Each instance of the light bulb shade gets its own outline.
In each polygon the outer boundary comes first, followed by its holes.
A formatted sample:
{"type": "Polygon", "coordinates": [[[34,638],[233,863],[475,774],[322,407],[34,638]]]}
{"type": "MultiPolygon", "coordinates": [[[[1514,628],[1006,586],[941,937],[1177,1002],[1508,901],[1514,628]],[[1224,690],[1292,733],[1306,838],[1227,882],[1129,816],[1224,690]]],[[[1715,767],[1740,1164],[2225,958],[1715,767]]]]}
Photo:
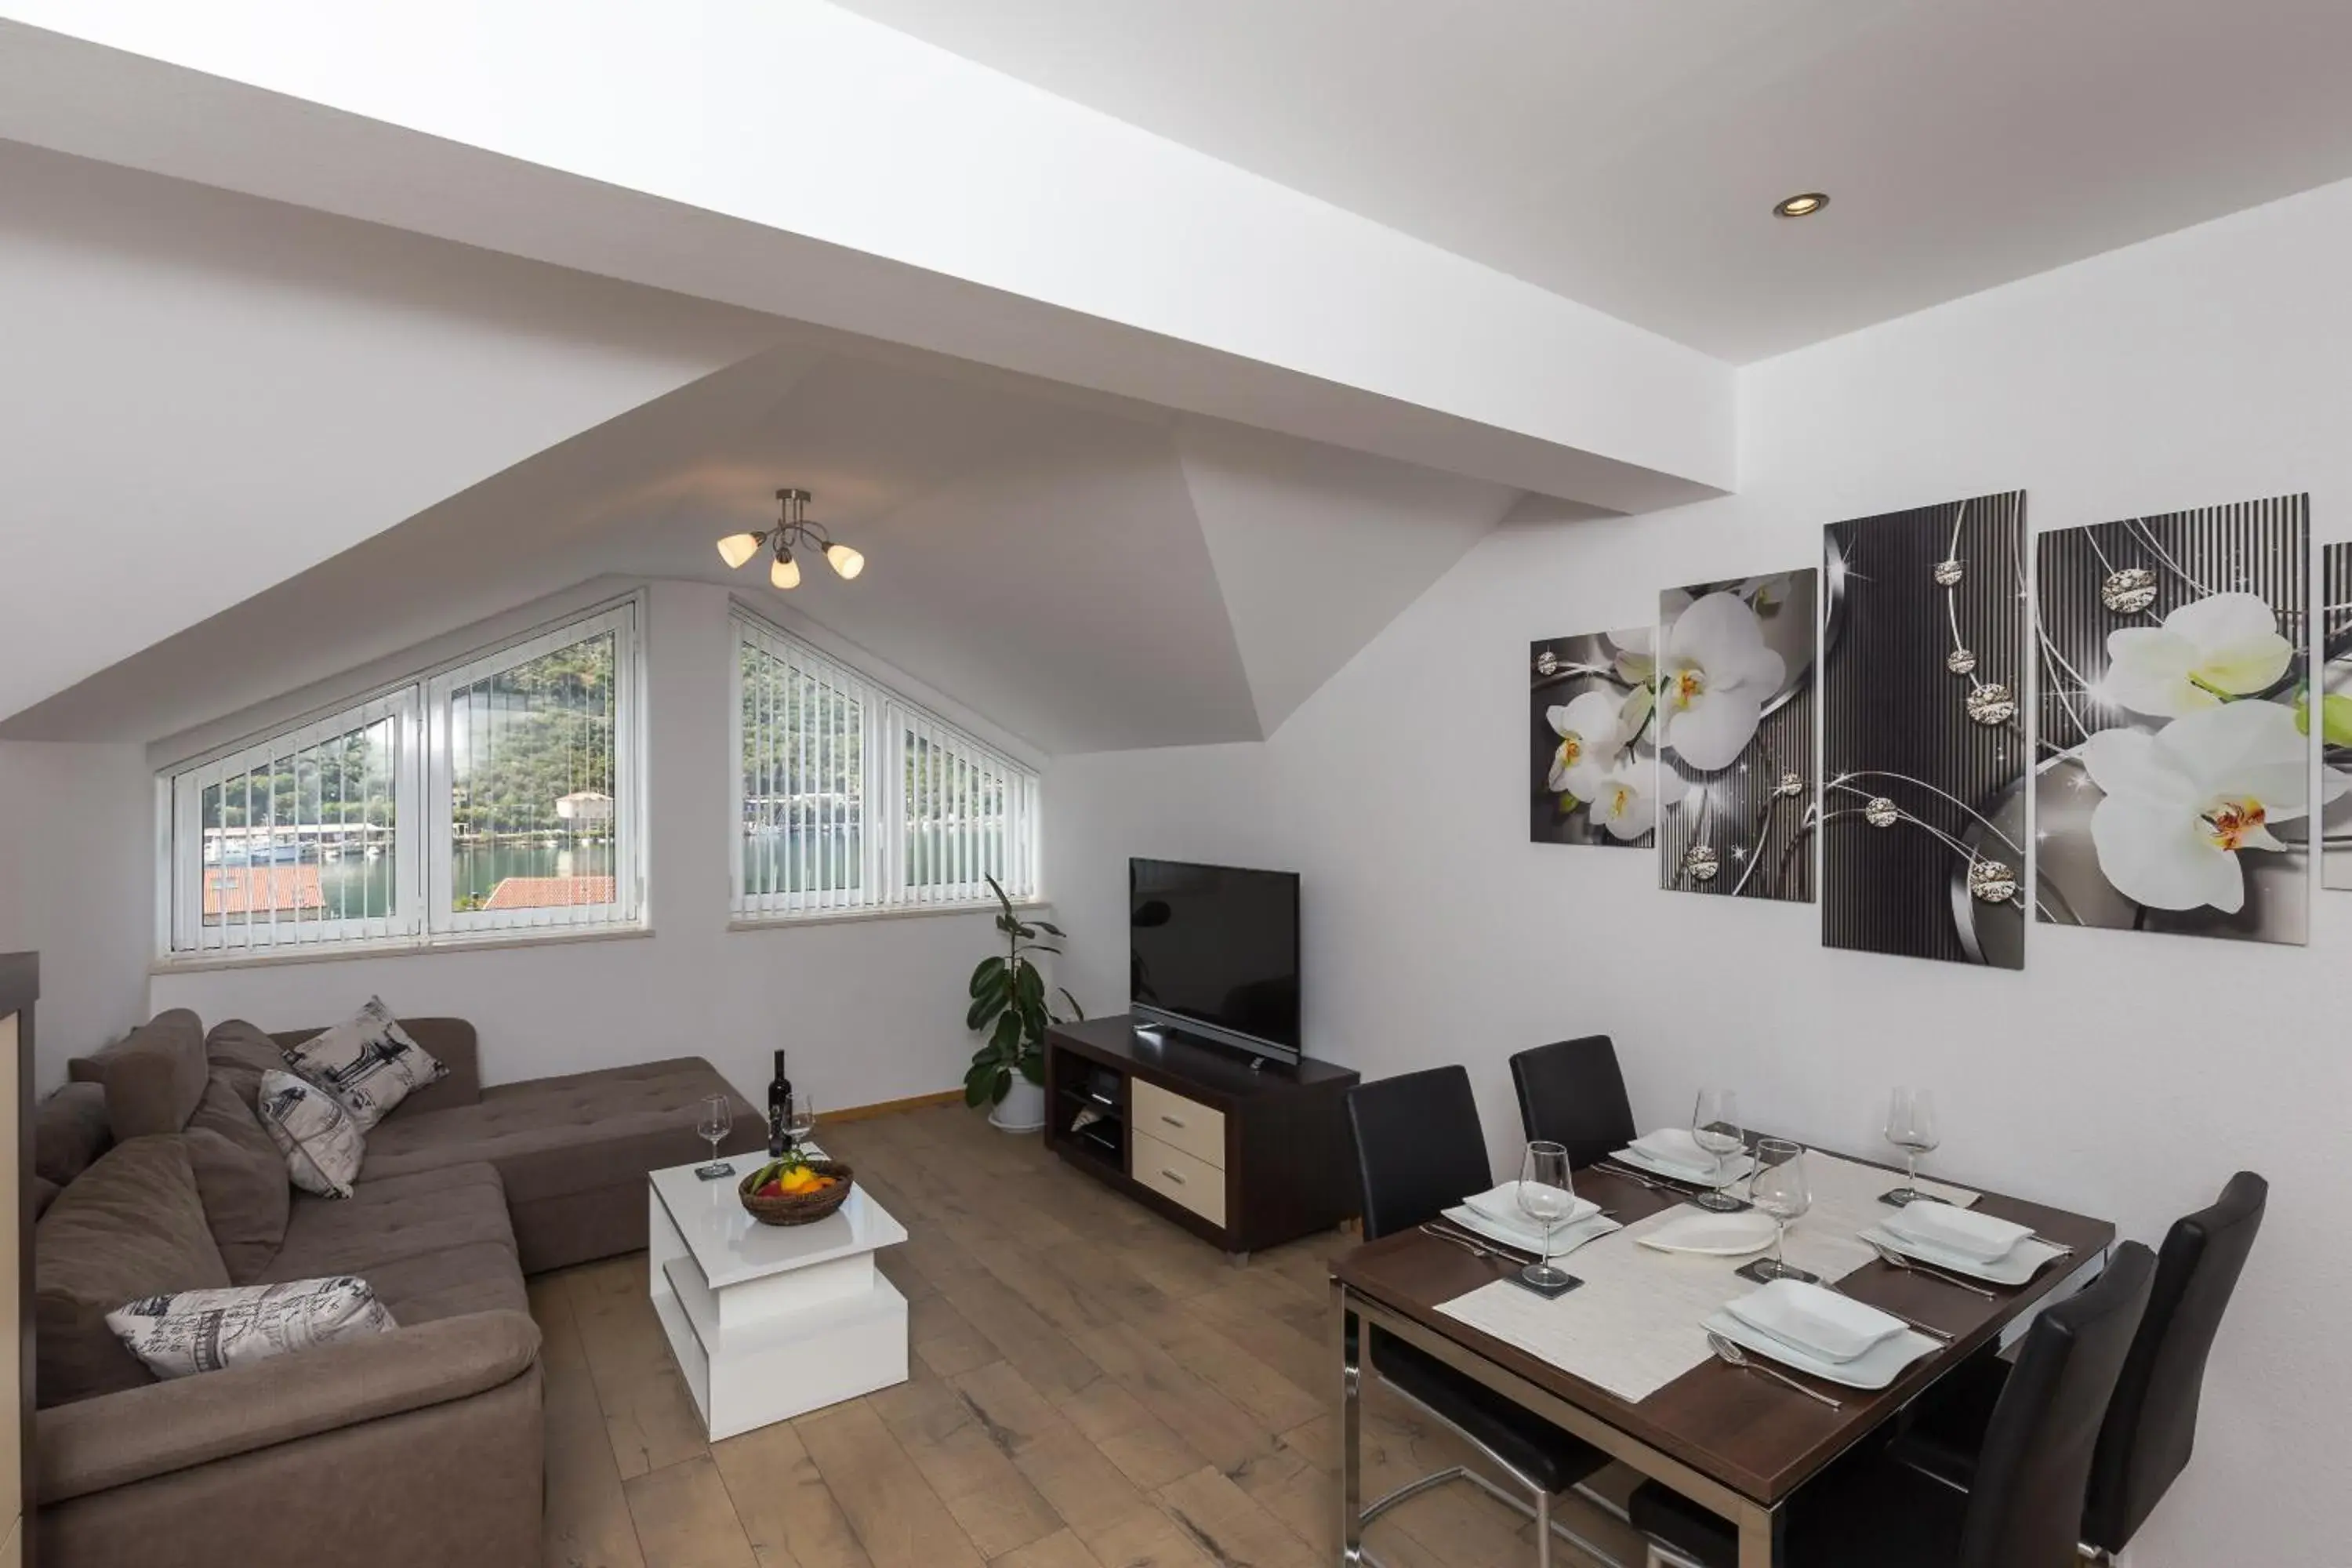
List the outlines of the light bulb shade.
{"type": "Polygon", "coordinates": [[[860,552],[844,543],[835,542],[827,545],[824,552],[827,560],[841,578],[850,580],[856,578],[864,568],[865,559],[860,552]]]}
{"type": "Polygon", "coordinates": [[[741,567],[758,552],[761,542],[757,535],[746,532],[729,536],[717,541],[717,548],[730,569],[741,567]]]}
{"type": "Polygon", "coordinates": [[[788,553],[780,552],[772,567],[771,582],[777,589],[788,591],[796,587],[801,581],[802,574],[798,563],[788,553]]]}

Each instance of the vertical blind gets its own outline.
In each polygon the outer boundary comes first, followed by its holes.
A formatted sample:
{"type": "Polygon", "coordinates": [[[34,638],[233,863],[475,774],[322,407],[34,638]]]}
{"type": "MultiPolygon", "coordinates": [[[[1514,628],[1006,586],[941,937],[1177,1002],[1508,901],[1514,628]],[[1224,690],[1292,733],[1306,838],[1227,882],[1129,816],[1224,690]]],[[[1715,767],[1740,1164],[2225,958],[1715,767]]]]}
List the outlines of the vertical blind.
{"type": "Polygon", "coordinates": [[[735,913],[752,918],[987,902],[991,876],[1015,900],[1035,894],[1037,776],[985,743],[762,622],[740,615],[737,720],[742,783],[735,913]]]}

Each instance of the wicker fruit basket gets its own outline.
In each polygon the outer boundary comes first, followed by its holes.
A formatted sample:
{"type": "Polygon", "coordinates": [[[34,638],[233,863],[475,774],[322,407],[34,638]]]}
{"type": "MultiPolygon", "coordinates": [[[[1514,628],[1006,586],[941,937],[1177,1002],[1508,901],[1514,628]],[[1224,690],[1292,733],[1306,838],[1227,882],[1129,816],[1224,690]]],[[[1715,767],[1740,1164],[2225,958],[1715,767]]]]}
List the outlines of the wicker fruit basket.
{"type": "Polygon", "coordinates": [[[813,1223],[833,1214],[845,1202],[853,1184],[853,1170],[846,1163],[828,1159],[809,1160],[808,1167],[821,1175],[835,1178],[828,1186],[813,1194],[757,1196],[752,1187],[760,1173],[755,1170],[739,1182],[739,1196],[748,1213],[761,1224],[785,1226],[813,1223]]]}

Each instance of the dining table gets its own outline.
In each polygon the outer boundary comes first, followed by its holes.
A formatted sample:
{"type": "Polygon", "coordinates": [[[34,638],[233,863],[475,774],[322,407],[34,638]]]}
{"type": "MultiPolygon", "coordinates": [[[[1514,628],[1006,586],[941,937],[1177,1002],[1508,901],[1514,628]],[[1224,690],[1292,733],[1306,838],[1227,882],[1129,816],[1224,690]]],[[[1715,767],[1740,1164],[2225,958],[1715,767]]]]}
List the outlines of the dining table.
{"type": "MultiPolygon", "coordinates": [[[[1374,1344],[1372,1329],[1416,1347],[1722,1518],[1737,1531],[1738,1568],[1783,1568],[1788,1507],[1807,1481],[1890,1421],[1949,1372],[2021,1330],[2035,1312],[2095,1279],[2116,1237],[2112,1223],[1970,1186],[1945,1188],[1979,1212],[2030,1226],[2038,1238],[2066,1250],[2020,1287],[1967,1289],[1917,1269],[1901,1269],[1862,1250],[1841,1258],[1840,1292],[1951,1337],[1876,1392],[1822,1384],[1836,1408],[1711,1354],[1693,1296],[1726,1302],[1755,1288],[1733,1272],[1746,1258],[1671,1257],[1637,1247],[1644,1222],[1673,1209],[1699,1214],[1675,1184],[1593,1164],[1573,1173],[1575,1194],[1596,1204],[1622,1227],[1556,1261],[1570,1273],[1606,1274],[1620,1326],[1632,1308],[1654,1310],[1643,1341],[1658,1386],[1587,1360],[1581,1373],[1528,1348],[1547,1333],[1580,1331],[1578,1292],[1548,1301],[1510,1280],[1524,1260],[1489,1244],[1489,1257],[1418,1227],[1386,1236],[1334,1257],[1329,1271],[1341,1398],[1340,1563],[1361,1563],[1361,1394],[1357,1346],[1374,1344]]],[[[1806,1216],[1790,1227],[1791,1253],[1812,1226],[1816,1247],[1853,1240],[1874,1199],[1851,1196],[1843,1208],[1806,1216]]],[[[1874,1162],[1814,1152],[1840,1168],[1849,1194],[1902,1175],[1874,1162]]],[[[1591,1304],[1592,1335],[1605,1339],[1601,1300],[1591,1304]]]]}

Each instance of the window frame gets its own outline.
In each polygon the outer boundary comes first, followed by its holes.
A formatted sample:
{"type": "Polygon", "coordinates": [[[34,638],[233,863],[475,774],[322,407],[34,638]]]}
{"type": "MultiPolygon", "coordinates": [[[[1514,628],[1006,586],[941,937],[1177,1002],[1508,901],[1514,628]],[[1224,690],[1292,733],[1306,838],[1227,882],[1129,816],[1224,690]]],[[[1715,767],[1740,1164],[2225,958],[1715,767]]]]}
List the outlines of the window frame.
{"type": "Polygon", "coordinates": [[[1005,794],[1005,890],[1017,905],[1042,902],[1038,883],[1041,783],[1038,771],[934,711],[738,604],[730,611],[729,767],[733,784],[729,826],[731,922],[748,926],[992,909],[982,866],[953,883],[909,883],[907,776],[909,731],[976,772],[999,778],[1005,794]],[[744,651],[747,645],[859,701],[860,889],[851,898],[834,889],[816,894],[749,891],[744,861],[753,807],[745,771],[744,651]]]}
{"type": "Polygon", "coordinates": [[[521,631],[328,708],[264,729],[165,767],[157,773],[156,966],[161,969],[278,960],[317,954],[362,954],[642,931],[646,909],[644,595],[642,591],[521,631]],[[608,631],[614,636],[614,900],[610,904],[494,911],[458,911],[452,907],[450,862],[455,815],[450,786],[449,696],[467,682],[608,631]],[[393,908],[380,918],[294,922],[293,939],[281,939],[274,910],[267,940],[256,942],[251,922],[204,941],[203,899],[206,878],[201,819],[203,791],[210,783],[385,718],[394,722],[393,908]]]}

